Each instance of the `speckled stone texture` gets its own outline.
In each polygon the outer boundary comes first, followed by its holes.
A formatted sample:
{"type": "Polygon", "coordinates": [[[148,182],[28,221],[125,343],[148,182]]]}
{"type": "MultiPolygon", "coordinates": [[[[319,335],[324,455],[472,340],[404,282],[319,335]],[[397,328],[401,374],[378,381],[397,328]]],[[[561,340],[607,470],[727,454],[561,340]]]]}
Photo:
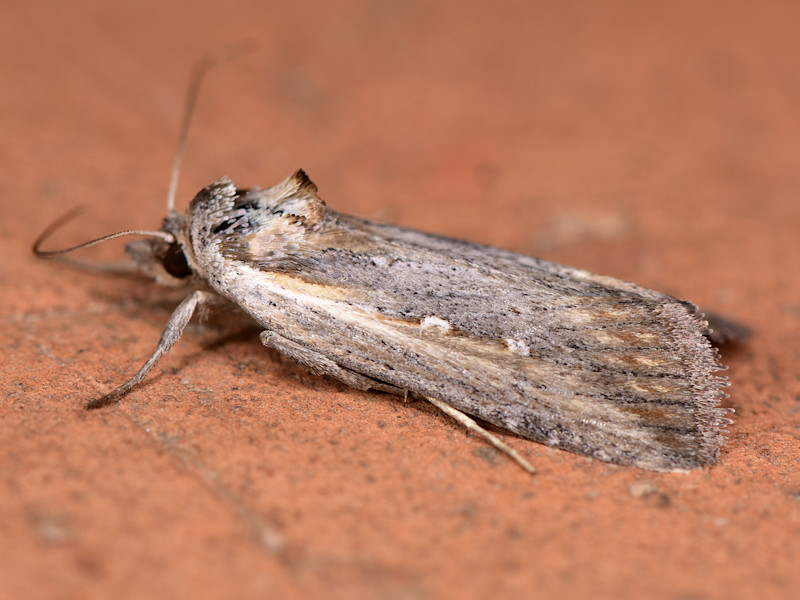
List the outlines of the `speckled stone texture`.
{"type": "MultiPolygon", "coordinates": [[[[527,598],[532,597],[793,598],[800,587],[800,248],[800,50],[797,2],[455,2],[78,2],[7,2],[0,11],[0,112],[2,345],[0,443],[0,598],[527,598]],[[425,403],[404,405],[391,396],[358,392],[310,375],[263,348],[248,321],[215,314],[189,331],[143,386],[117,406],[89,413],[82,406],[126,379],[148,356],[180,295],[140,280],[87,274],[32,258],[29,244],[46,223],[78,204],[86,211],[51,242],[63,246],[128,227],[158,228],[190,67],[209,48],[255,38],[258,51],[214,71],[201,98],[181,182],[179,207],[213,179],[229,174],[240,186],[271,185],[303,166],[331,205],[341,211],[537,255],[672,293],[747,323],[754,332],[749,344],[723,350],[735,418],[718,466],[686,475],[653,473],[603,464],[502,434],[539,469],[533,477],[425,403]]],[[[85,254],[112,261],[122,255],[121,242],[85,254]]]]}

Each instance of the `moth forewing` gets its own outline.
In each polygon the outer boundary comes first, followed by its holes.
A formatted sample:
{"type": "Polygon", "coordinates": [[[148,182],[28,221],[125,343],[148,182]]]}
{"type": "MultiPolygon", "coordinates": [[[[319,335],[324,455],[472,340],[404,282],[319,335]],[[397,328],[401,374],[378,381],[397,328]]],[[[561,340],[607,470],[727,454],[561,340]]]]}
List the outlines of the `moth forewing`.
{"type": "Polygon", "coordinates": [[[282,351],[312,372],[330,375],[358,388],[402,390],[433,399],[523,436],[552,446],[614,463],[660,470],[687,470],[716,462],[728,410],[718,407],[726,380],[712,374],[722,368],[704,333],[707,326],[691,304],[629,283],[502,250],[345,216],[328,208],[305,173],[299,171],[282,183],[264,190],[239,190],[226,178],[202,190],[192,202],[182,227],[187,232],[184,250],[196,278],[249,313],[265,330],[264,343],[282,351]]]}

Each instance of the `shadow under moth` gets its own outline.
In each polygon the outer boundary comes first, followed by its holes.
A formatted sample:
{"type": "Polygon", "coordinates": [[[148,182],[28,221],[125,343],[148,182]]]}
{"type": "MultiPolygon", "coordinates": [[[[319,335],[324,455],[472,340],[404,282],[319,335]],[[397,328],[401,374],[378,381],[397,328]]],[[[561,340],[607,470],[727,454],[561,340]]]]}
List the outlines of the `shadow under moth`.
{"type": "Polygon", "coordinates": [[[263,329],[260,341],[286,355],[311,373],[330,376],[360,390],[370,389],[426,399],[506,453],[531,472],[531,465],[492,433],[479,426],[471,416],[539,443],[616,464],[665,471],[684,471],[716,463],[730,409],[719,407],[727,380],[713,373],[723,369],[708,338],[709,326],[693,304],[633,284],[516,253],[344,215],[328,208],[303,170],[269,189],[240,189],[226,177],[199,191],[184,215],[174,211],[175,186],[192,108],[203,74],[216,60],[199,65],[193,79],[168,199],[168,214],[159,231],[126,231],[65,250],[46,252],[38,248],[52,228],[38,239],[33,249],[39,256],[52,256],[128,234],[149,236],[126,246],[134,265],[160,282],[186,286],[191,292],[172,314],[152,356],[131,379],[104,397],[89,403],[90,409],[114,402],[138,383],[179,338],[198,306],[232,303],[250,315],[263,329]]]}

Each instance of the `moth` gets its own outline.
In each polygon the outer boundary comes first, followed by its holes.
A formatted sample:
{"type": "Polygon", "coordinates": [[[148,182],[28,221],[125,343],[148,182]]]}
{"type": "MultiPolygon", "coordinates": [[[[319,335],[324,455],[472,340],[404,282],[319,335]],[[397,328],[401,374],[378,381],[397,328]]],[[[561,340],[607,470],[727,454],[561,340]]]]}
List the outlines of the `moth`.
{"type": "Polygon", "coordinates": [[[41,256],[51,256],[131,233],[148,237],[128,244],[127,251],[136,267],[162,283],[185,286],[190,292],[172,314],[152,356],[130,380],[88,406],[94,408],[116,401],[137,384],[175,343],[198,308],[205,305],[236,305],[263,327],[260,340],[314,374],[329,376],[359,390],[375,390],[426,399],[508,454],[530,472],[534,467],[495,435],[476,423],[474,417],[527,439],[611,463],[662,471],[685,471],[716,463],[730,409],[719,407],[728,381],[715,373],[724,369],[708,337],[708,324],[693,304],[631,283],[517,253],[345,215],[328,207],[307,175],[301,169],[274,187],[241,189],[225,177],[200,190],[183,215],[174,209],[174,192],[191,110],[206,66],[194,75],[168,198],[168,214],[159,231],[126,231],[62,251],[46,252],[39,249],[47,230],[33,248],[41,256]]]}

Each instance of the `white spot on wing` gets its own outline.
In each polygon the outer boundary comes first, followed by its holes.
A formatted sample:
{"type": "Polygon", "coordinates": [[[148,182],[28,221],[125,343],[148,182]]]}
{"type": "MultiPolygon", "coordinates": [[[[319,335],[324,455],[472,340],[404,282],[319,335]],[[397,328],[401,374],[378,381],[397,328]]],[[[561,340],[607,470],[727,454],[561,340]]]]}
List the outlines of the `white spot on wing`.
{"type": "Polygon", "coordinates": [[[510,351],[520,356],[530,356],[530,348],[525,342],[511,338],[507,338],[505,341],[507,346],[510,351]]]}
{"type": "Polygon", "coordinates": [[[439,318],[435,316],[427,316],[423,318],[420,324],[423,329],[438,329],[442,331],[448,331],[452,328],[451,324],[447,321],[443,319],[439,318]]]}

